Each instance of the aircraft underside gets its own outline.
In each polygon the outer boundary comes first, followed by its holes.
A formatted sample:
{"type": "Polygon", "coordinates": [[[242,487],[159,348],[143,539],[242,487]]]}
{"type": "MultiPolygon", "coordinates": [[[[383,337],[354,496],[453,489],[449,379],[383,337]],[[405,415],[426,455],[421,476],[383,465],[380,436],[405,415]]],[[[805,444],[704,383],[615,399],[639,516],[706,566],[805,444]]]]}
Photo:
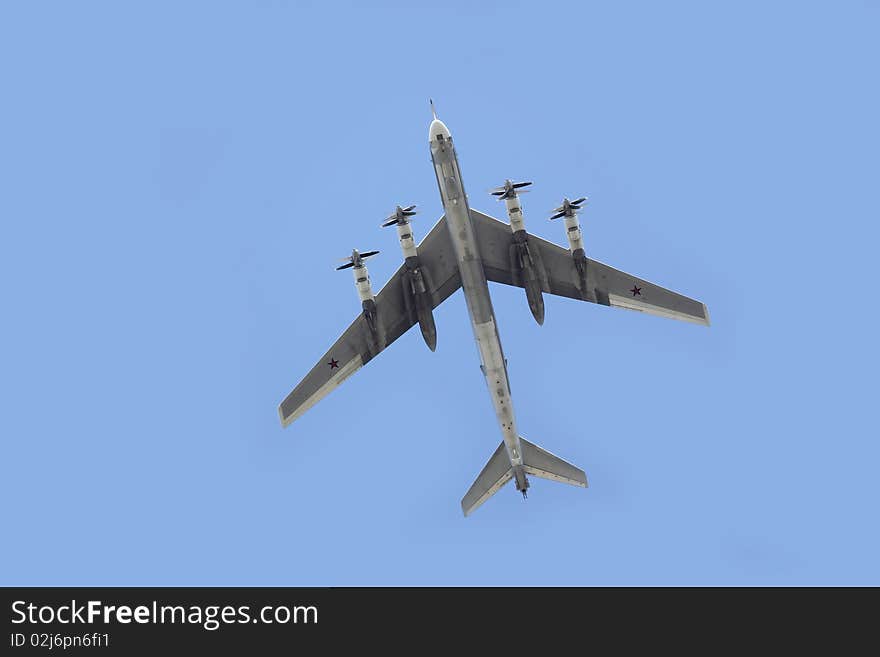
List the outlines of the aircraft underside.
{"type": "Polygon", "coordinates": [[[437,333],[432,311],[458,288],[463,290],[484,374],[503,440],[460,503],[467,516],[511,479],[524,496],[529,486],[528,475],[583,487],[588,486],[585,472],[522,438],[517,429],[506,366],[487,281],[522,287],[535,320],[542,325],[545,317],[544,293],[663,316],[709,326],[706,305],[587,257],[577,214],[586,199],[565,200],[550,218],[563,220],[569,245],[568,250],[526,232],[519,195],[531,182],[507,182],[491,194],[505,202],[509,224],[469,208],[451,135],[445,125],[435,116],[428,130],[432,159],[445,212],[422,242],[416,245],[410,220],[416,206],[400,207],[381,225],[396,227],[405,262],[379,292],[374,296],[364,259],[379,252],[355,252],[340,269],[352,268],[362,312],[278,408],[282,425],[286,427],[417,323],[428,348],[436,349],[437,333]]]}

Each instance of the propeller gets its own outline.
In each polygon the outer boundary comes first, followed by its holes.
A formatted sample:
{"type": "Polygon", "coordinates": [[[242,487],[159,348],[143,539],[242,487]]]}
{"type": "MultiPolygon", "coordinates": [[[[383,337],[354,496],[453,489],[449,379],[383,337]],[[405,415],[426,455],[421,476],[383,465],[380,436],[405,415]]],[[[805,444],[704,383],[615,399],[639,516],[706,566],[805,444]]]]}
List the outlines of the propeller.
{"type": "Polygon", "coordinates": [[[341,259],[347,263],[337,267],[336,270],[341,270],[354,267],[359,267],[363,266],[362,260],[375,255],[379,253],[379,251],[370,251],[361,253],[354,249],[351,255],[343,259],[341,259]]]}
{"type": "Polygon", "coordinates": [[[497,200],[501,200],[511,198],[515,198],[520,193],[525,193],[529,191],[521,188],[532,185],[532,181],[520,182],[515,183],[508,179],[507,178],[504,185],[495,189],[490,191],[491,194],[497,197],[497,200]]]}
{"type": "Polygon", "coordinates": [[[381,225],[381,227],[388,227],[394,225],[403,225],[409,222],[409,218],[417,214],[415,211],[416,205],[411,205],[405,208],[397,205],[394,214],[390,215],[381,225]]]}
{"type": "Polygon", "coordinates": [[[587,197],[582,197],[573,201],[570,201],[566,198],[563,199],[563,204],[559,207],[553,210],[553,215],[548,218],[552,220],[566,216],[573,216],[577,211],[581,210],[581,204],[588,200],[587,197]]]}

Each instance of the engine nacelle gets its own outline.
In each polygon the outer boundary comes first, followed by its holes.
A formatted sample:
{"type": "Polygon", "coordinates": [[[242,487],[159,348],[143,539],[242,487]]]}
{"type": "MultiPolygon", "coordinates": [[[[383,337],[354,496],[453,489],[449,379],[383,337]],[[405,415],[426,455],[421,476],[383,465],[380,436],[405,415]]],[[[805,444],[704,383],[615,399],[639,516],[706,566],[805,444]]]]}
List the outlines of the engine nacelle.
{"type": "Polygon", "coordinates": [[[563,218],[570,250],[577,275],[577,285],[582,299],[590,301],[596,301],[597,291],[590,288],[588,281],[588,260],[585,254],[582,231],[581,231],[578,213],[581,209],[582,204],[587,201],[587,197],[581,197],[573,201],[564,197],[562,205],[554,210],[554,214],[550,218],[551,220],[563,218]]]}
{"type": "Polygon", "coordinates": [[[398,236],[403,254],[405,259],[412,257],[417,257],[417,248],[415,242],[410,222],[397,222],[396,227],[398,236]]]}
{"type": "Polygon", "coordinates": [[[362,313],[367,323],[370,330],[374,348],[376,352],[381,351],[384,347],[384,339],[378,321],[377,309],[369,275],[367,267],[362,262],[352,268],[356,288],[362,307],[362,313]]]}
{"type": "Polygon", "coordinates": [[[571,214],[564,217],[567,238],[577,274],[578,278],[578,285],[581,296],[584,300],[592,301],[596,301],[596,297],[593,291],[589,288],[587,277],[587,258],[585,254],[582,231],[581,231],[579,219],[576,213],[572,212],[571,214]]]}
{"type": "Polygon", "coordinates": [[[569,244],[570,250],[573,254],[578,250],[584,251],[583,237],[580,225],[579,219],[576,213],[572,213],[564,217],[564,221],[566,229],[566,234],[569,244]]]}
{"type": "Polygon", "coordinates": [[[375,298],[372,290],[370,277],[366,265],[361,264],[352,268],[356,288],[360,301],[364,302],[375,298]]]}
{"type": "Polygon", "coordinates": [[[513,196],[505,199],[505,202],[512,232],[516,233],[521,230],[525,230],[523,215],[520,201],[518,196],[513,196]]]}
{"type": "Polygon", "coordinates": [[[532,250],[529,243],[528,234],[525,228],[522,207],[519,198],[514,192],[504,197],[513,238],[510,248],[511,269],[520,278],[520,282],[525,291],[529,306],[534,318],[539,325],[543,324],[545,311],[544,306],[541,281],[544,276],[543,265],[536,250],[532,250]]]}
{"type": "Polygon", "coordinates": [[[403,288],[404,302],[411,321],[418,322],[424,341],[431,351],[436,350],[437,333],[432,311],[433,307],[429,283],[425,278],[427,274],[420,261],[411,225],[404,216],[399,216],[396,225],[398,236],[405,261],[403,288]]]}

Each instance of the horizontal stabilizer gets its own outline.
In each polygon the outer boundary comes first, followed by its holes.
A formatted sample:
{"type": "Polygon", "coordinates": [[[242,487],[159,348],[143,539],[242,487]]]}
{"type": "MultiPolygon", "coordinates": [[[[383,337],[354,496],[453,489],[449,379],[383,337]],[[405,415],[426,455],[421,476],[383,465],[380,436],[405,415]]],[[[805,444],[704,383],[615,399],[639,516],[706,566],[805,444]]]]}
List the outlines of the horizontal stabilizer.
{"type": "Polygon", "coordinates": [[[528,441],[520,436],[524,468],[527,473],[541,478],[582,487],[587,487],[587,480],[585,472],[555,455],[528,441]]]}
{"type": "Polygon", "coordinates": [[[520,443],[522,454],[522,465],[512,466],[504,442],[500,444],[460,503],[465,516],[469,515],[500,489],[516,475],[517,487],[524,495],[528,485],[525,474],[585,488],[588,486],[585,472],[555,455],[531,443],[520,436],[520,443]]]}
{"type": "Polygon", "coordinates": [[[469,515],[508,482],[512,478],[513,474],[509,458],[503,441],[501,443],[478,476],[460,503],[465,516],[469,515]]]}

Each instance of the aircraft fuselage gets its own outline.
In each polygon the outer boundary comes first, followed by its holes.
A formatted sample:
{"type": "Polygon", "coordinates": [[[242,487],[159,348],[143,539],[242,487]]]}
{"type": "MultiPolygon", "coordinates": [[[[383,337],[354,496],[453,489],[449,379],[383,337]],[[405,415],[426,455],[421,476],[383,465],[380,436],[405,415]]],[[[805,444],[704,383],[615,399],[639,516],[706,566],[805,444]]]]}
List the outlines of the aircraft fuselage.
{"type": "Polygon", "coordinates": [[[480,255],[455,149],[448,128],[436,118],[431,124],[429,131],[431,153],[448,227],[458,263],[464,295],[481,361],[481,369],[484,375],[513,471],[517,489],[525,493],[528,483],[523,466],[522,452],[511,397],[507,369],[482,260],[480,255]]]}

